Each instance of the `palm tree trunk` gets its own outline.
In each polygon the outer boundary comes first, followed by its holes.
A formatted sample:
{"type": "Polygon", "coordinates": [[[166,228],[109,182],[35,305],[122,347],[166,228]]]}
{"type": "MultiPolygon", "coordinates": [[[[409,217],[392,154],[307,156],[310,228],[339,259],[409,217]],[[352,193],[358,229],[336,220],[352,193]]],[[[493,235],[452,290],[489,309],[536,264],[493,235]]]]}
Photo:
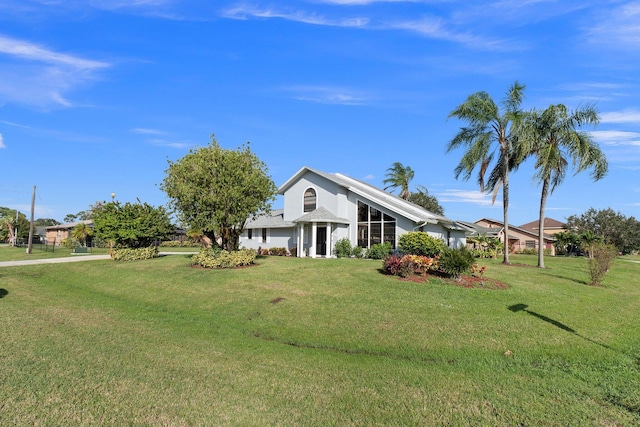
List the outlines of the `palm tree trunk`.
{"type": "Polygon", "coordinates": [[[503,188],[503,206],[504,228],[504,238],[503,261],[504,264],[510,264],[509,257],[509,227],[508,218],[509,188],[508,175],[509,155],[506,149],[504,155],[504,162],[502,174],[503,188]]]}
{"type": "Polygon", "coordinates": [[[545,212],[546,200],[548,195],[549,185],[549,178],[543,180],[543,182],[539,214],[539,232],[538,239],[539,237],[538,248],[538,268],[545,268],[544,263],[544,228],[545,212]]]}

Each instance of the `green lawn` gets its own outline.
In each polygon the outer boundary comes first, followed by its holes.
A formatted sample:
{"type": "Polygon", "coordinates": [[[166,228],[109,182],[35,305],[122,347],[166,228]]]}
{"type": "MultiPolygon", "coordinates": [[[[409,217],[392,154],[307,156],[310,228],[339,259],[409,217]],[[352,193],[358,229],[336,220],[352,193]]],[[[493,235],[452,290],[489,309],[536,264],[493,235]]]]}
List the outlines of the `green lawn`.
{"type": "Polygon", "coordinates": [[[111,261],[1,268],[0,277],[0,425],[348,425],[625,426],[640,425],[640,264],[618,259],[600,287],[587,287],[587,263],[583,258],[547,258],[548,270],[535,269],[535,257],[513,256],[512,262],[531,265],[503,266],[497,261],[487,261],[487,276],[509,283],[508,290],[463,289],[440,281],[414,283],[379,274],[380,261],[343,259],[260,258],[258,266],[235,270],[215,271],[190,268],[187,255],[175,255],[148,261],[115,263],[111,261]]]}
{"type": "MultiPolygon", "coordinates": [[[[0,261],[13,261],[39,259],[52,258],[68,257],[72,255],[73,249],[59,246],[54,248],[50,246],[45,249],[45,245],[36,244],[32,245],[32,254],[26,254],[27,247],[12,247],[6,244],[0,245],[0,261]]],[[[89,248],[89,254],[97,255],[100,254],[109,254],[109,248],[89,248]]],[[[83,256],[81,254],[72,256],[83,256]]]]}

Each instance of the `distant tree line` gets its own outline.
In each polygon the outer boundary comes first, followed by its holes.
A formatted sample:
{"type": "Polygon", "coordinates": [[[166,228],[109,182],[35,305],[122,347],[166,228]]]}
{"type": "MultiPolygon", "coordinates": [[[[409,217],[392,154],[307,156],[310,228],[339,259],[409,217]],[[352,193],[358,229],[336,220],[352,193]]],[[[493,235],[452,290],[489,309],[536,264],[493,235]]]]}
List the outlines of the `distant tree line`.
{"type": "Polygon", "coordinates": [[[566,224],[567,232],[555,234],[559,248],[564,252],[570,253],[577,250],[583,250],[591,244],[598,242],[614,246],[619,253],[626,254],[632,253],[640,250],[640,222],[633,217],[627,217],[620,212],[616,212],[610,208],[599,210],[591,208],[581,215],[573,215],[567,218],[566,224]]]}

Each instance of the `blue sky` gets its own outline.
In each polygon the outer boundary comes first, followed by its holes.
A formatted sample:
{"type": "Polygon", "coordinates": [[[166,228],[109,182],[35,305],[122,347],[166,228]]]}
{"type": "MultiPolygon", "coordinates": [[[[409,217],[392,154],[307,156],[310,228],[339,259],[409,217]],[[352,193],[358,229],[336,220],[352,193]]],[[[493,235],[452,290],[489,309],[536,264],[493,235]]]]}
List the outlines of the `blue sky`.
{"type": "MultiPolygon", "coordinates": [[[[449,218],[471,221],[484,217],[502,218],[502,206],[479,192],[475,181],[456,180],[453,174],[462,152],[446,153],[446,146],[463,124],[446,116],[470,94],[484,89],[498,102],[514,80],[526,84],[524,108],[544,108],[555,102],[572,107],[595,102],[603,120],[597,128],[590,130],[609,160],[609,175],[593,184],[588,173],[569,175],[548,200],[547,216],[561,220],[591,208],[610,208],[640,219],[640,1],[499,0],[483,2],[432,0],[301,0],[297,1],[119,0],[0,0],[0,206],[17,208],[28,215],[33,186],[37,185],[36,216],[61,219],[115,193],[121,202],[140,200],[159,206],[167,201],[159,187],[169,160],[177,160],[194,147],[208,145],[212,133],[224,148],[236,148],[248,140],[278,186],[304,165],[328,172],[340,172],[381,187],[387,169],[395,160],[416,170],[412,186],[423,185],[440,200],[449,218]]],[[[537,219],[540,188],[532,179],[534,172],[530,161],[511,176],[510,222],[516,226],[537,219]]]]}

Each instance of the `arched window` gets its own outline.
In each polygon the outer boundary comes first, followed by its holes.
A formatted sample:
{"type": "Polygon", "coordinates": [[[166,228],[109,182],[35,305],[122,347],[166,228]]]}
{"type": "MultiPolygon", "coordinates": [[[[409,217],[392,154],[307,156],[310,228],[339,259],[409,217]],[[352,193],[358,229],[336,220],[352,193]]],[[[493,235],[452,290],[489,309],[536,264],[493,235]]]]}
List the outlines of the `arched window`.
{"type": "Polygon", "coordinates": [[[309,188],[305,191],[304,196],[304,212],[311,212],[315,210],[316,208],[317,201],[316,192],[313,188],[309,188]]]}

